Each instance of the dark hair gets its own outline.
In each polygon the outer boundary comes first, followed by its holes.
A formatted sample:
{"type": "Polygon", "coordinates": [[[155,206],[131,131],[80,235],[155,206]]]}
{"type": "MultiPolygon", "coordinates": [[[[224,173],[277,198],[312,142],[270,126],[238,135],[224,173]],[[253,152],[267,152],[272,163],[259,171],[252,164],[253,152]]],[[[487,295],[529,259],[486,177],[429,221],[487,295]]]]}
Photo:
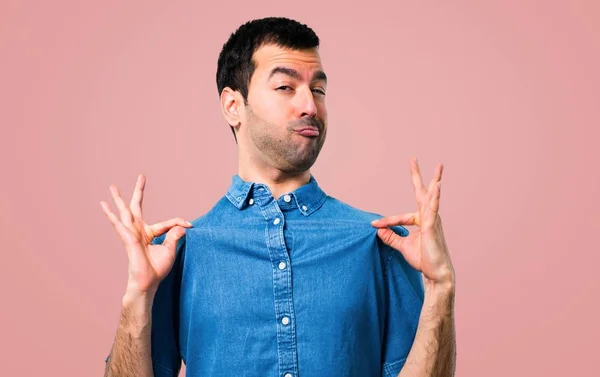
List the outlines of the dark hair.
{"type": "MultiPolygon", "coordinates": [[[[280,47],[301,50],[319,47],[319,39],[313,30],[306,25],[290,19],[281,17],[269,17],[250,21],[242,25],[229,37],[228,41],[224,44],[219,56],[216,77],[218,91],[220,96],[225,86],[240,92],[246,106],[248,95],[248,88],[255,66],[252,57],[255,51],[266,44],[274,44],[280,47]]],[[[237,141],[233,127],[230,127],[235,137],[237,141]]]]}

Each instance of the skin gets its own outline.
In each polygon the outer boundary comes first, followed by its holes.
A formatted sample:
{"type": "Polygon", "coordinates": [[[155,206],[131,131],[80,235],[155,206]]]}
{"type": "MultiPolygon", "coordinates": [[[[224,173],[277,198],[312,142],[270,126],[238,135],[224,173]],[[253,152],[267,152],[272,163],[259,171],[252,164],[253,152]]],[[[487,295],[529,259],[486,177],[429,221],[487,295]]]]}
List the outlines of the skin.
{"type": "Polygon", "coordinates": [[[443,232],[439,210],[442,172],[444,168],[442,164],[437,165],[434,177],[427,188],[424,184],[416,158],[411,158],[410,167],[416,202],[417,211],[409,213],[387,217],[373,221],[372,225],[378,228],[378,236],[387,244],[400,251],[411,266],[423,273],[425,288],[433,288],[438,285],[450,287],[454,285],[454,272],[443,232]],[[397,225],[410,226],[418,226],[419,229],[414,230],[406,237],[399,236],[388,227],[397,225]]]}
{"type": "Polygon", "coordinates": [[[412,267],[422,272],[425,291],[425,297],[414,342],[403,368],[399,374],[400,377],[419,376],[425,377],[442,376],[454,376],[456,364],[456,343],[454,317],[455,274],[446,242],[439,213],[443,164],[438,164],[430,184],[426,187],[423,182],[417,159],[412,157],[410,161],[410,169],[417,208],[415,212],[386,217],[373,221],[372,225],[378,229],[377,233],[383,242],[398,250],[412,267]],[[398,225],[420,227],[405,237],[399,236],[388,227],[398,225]]]}
{"type": "MultiPolygon", "coordinates": [[[[327,111],[325,103],[327,84],[318,50],[291,50],[265,44],[256,51],[253,58],[256,67],[249,85],[247,105],[239,92],[226,87],[221,94],[221,107],[224,118],[235,130],[238,142],[238,173],[242,179],[266,184],[275,198],[306,184],[310,178],[310,169],[316,160],[326,139],[327,127],[327,111]],[[302,126],[315,126],[320,135],[308,137],[295,131],[302,126]]],[[[416,157],[410,159],[410,169],[417,207],[415,212],[382,218],[371,223],[384,243],[398,250],[412,267],[422,272],[425,286],[425,298],[413,347],[399,376],[454,376],[456,349],[454,326],[454,271],[444,236],[439,209],[443,164],[437,164],[434,177],[428,186],[424,185],[416,157]],[[388,227],[397,225],[418,226],[408,237],[400,237],[388,227]]],[[[142,204],[146,177],[139,175],[131,201],[127,206],[114,184],[109,187],[120,216],[113,214],[106,202],[101,202],[103,211],[123,241],[129,260],[129,279],[123,302],[122,316],[111,356],[106,375],[151,375],[149,328],[151,323],[150,307],[159,283],[171,269],[174,262],[177,242],[191,224],[183,219],[176,218],[152,225],[146,224],[142,218],[142,204]],[[162,245],[151,245],[152,238],[168,233],[162,245]]]]}
{"type": "Polygon", "coordinates": [[[327,83],[318,73],[323,71],[321,60],[317,49],[297,51],[282,48],[272,45],[266,45],[256,51],[253,58],[256,67],[250,82],[246,106],[241,94],[228,88],[224,89],[221,96],[222,112],[229,125],[234,127],[238,141],[238,173],[242,179],[267,184],[275,198],[308,182],[310,177],[310,168],[316,160],[326,138],[327,128],[327,111],[325,102],[327,83]],[[316,137],[307,137],[294,132],[294,128],[309,124],[320,129],[320,134],[316,137]],[[297,73],[297,78],[283,72],[271,74],[277,67],[293,70],[297,73]]]}

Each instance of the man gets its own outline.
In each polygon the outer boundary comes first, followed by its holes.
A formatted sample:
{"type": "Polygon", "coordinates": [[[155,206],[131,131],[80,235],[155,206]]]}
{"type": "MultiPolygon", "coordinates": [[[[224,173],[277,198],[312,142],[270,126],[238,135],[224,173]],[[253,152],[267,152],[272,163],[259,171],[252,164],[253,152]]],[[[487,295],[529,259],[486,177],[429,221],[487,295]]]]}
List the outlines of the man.
{"type": "Polygon", "coordinates": [[[233,131],[239,154],[239,168],[227,193],[209,212],[190,223],[178,218],[150,226],[141,219],[145,176],[139,176],[130,205],[125,203],[115,186],[110,189],[120,215],[119,219],[103,201],[102,208],[124,242],[129,257],[129,278],[116,338],[106,364],[106,376],[177,376],[183,359],[187,376],[270,376],[275,377],[358,376],[450,376],[454,374],[455,346],[453,313],[454,275],[438,214],[442,165],[437,166],[431,185],[424,187],[416,160],[410,162],[418,212],[376,220],[381,216],[361,211],[325,194],[309,171],[324,144],[328,123],[325,103],[327,80],[318,51],[319,39],[309,27],[285,18],[268,18],[244,23],[226,42],[218,60],[217,81],[223,115],[233,131]],[[416,225],[420,228],[409,235],[403,225],[416,225]]]}

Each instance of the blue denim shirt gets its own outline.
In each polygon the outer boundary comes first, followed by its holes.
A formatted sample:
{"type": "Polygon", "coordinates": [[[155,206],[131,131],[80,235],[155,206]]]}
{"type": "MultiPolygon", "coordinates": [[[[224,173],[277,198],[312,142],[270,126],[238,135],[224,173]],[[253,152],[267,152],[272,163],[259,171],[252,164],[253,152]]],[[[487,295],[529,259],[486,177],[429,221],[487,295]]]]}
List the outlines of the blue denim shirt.
{"type": "MultiPolygon", "coordinates": [[[[255,376],[265,377],[396,376],[403,366],[414,339],[424,296],[421,274],[409,266],[400,253],[381,242],[370,222],[381,216],[361,211],[325,194],[312,175],[309,183],[275,200],[266,185],[246,182],[236,174],[227,193],[206,215],[194,220],[179,243],[175,265],[159,286],[153,305],[151,340],[152,357],[155,377],[177,376],[183,359],[188,377],[255,376]]],[[[404,226],[392,227],[401,236],[409,235],[404,226]]],[[[161,236],[152,242],[157,243],[165,239],[161,236]]]]}

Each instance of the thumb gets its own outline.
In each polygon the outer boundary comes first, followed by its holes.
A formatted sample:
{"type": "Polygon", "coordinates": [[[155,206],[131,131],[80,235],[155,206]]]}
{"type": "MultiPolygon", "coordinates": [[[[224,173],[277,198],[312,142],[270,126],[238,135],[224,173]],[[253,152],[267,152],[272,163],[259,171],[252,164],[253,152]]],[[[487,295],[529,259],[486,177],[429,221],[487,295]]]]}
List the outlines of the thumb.
{"type": "Polygon", "coordinates": [[[173,251],[177,251],[176,250],[177,243],[180,238],[185,235],[185,228],[184,228],[180,226],[174,226],[174,227],[170,229],[167,233],[164,241],[162,245],[173,251]]]}
{"type": "Polygon", "coordinates": [[[409,226],[410,225],[416,225],[416,213],[408,213],[404,214],[385,217],[371,221],[371,225],[377,228],[383,228],[392,226],[403,225],[409,226]]]}
{"type": "Polygon", "coordinates": [[[406,238],[399,235],[395,232],[389,228],[381,228],[376,231],[378,236],[382,241],[382,242],[391,247],[399,251],[402,251],[402,246],[406,238]]]}

